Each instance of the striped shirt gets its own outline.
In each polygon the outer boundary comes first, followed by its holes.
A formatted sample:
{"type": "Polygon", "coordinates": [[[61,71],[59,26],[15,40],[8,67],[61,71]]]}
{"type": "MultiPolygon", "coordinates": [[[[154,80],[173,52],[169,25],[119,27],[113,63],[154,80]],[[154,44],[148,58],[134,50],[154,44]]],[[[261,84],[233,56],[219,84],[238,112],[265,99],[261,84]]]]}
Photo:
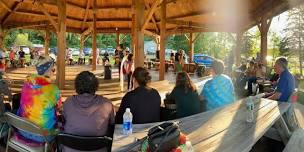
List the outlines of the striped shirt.
{"type": "Polygon", "coordinates": [[[235,96],[234,89],[232,81],[228,76],[221,74],[222,75],[217,75],[212,78],[211,80],[207,81],[202,90],[201,95],[205,98],[206,102],[206,106],[207,110],[211,110],[217,108],[231,103],[235,101],[235,96]]]}

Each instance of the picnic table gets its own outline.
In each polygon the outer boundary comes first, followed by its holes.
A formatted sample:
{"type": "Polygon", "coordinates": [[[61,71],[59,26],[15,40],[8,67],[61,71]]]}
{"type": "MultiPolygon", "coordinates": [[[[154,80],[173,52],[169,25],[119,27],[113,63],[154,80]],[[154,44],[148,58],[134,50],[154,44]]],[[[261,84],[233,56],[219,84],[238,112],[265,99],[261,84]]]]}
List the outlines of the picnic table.
{"type": "MultiPolygon", "coordinates": [[[[178,121],[182,132],[186,134],[193,146],[195,151],[207,151],[234,152],[248,152],[252,147],[264,134],[287,110],[291,105],[288,103],[280,103],[276,101],[262,98],[262,99],[255,101],[255,121],[251,123],[246,122],[246,103],[241,100],[221,108],[187,117],[175,120],[173,121],[178,121]]],[[[144,138],[150,128],[161,123],[151,123],[149,124],[133,124],[133,134],[128,136],[122,135],[122,125],[116,125],[113,138],[112,152],[126,151],[139,139],[144,138]]],[[[131,151],[138,151],[141,146],[133,147],[131,151]]]]}

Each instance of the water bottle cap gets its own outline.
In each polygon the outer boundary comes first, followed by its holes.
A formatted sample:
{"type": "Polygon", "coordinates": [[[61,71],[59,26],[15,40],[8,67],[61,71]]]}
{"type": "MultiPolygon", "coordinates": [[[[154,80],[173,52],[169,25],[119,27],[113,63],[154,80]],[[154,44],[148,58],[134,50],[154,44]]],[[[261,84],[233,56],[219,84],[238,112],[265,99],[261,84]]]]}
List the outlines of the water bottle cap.
{"type": "Polygon", "coordinates": [[[191,142],[190,141],[186,141],[186,145],[187,147],[191,146],[191,142]]]}
{"type": "Polygon", "coordinates": [[[130,112],[130,108],[126,108],[126,112],[130,112]]]}

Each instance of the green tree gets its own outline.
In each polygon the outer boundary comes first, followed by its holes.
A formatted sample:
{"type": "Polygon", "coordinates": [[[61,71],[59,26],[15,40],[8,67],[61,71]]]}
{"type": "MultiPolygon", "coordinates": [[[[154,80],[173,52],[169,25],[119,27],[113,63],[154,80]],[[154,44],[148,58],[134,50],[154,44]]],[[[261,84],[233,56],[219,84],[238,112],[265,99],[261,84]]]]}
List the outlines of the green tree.
{"type": "Polygon", "coordinates": [[[286,33],[285,40],[287,40],[288,48],[290,48],[291,52],[290,56],[291,55],[295,55],[298,56],[300,71],[301,76],[303,74],[302,65],[303,52],[304,32],[304,26],[303,28],[304,22],[304,5],[301,5],[288,11],[287,26],[284,30],[286,33]]]}

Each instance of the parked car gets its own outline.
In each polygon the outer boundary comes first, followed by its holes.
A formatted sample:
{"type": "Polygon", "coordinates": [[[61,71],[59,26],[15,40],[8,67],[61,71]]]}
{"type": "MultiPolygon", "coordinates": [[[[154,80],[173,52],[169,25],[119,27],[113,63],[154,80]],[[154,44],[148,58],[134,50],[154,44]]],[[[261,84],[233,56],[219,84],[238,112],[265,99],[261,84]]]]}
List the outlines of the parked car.
{"type": "Polygon", "coordinates": [[[92,50],[91,48],[85,48],[83,49],[85,56],[89,56],[91,54],[92,50]]]}
{"type": "Polygon", "coordinates": [[[51,53],[57,55],[58,51],[58,48],[56,47],[52,48],[50,48],[49,51],[51,53]]]}
{"type": "Polygon", "coordinates": [[[195,54],[193,60],[195,63],[205,65],[206,67],[210,67],[213,62],[214,58],[213,60],[213,57],[210,56],[205,54],[195,54]]]}
{"type": "Polygon", "coordinates": [[[75,56],[79,56],[80,52],[79,49],[71,49],[72,51],[72,55],[75,56]]]}
{"type": "Polygon", "coordinates": [[[109,55],[115,55],[115,49],[111,48],[107,48],[107,50],[105,51],[107,51],[109,55]]]}

